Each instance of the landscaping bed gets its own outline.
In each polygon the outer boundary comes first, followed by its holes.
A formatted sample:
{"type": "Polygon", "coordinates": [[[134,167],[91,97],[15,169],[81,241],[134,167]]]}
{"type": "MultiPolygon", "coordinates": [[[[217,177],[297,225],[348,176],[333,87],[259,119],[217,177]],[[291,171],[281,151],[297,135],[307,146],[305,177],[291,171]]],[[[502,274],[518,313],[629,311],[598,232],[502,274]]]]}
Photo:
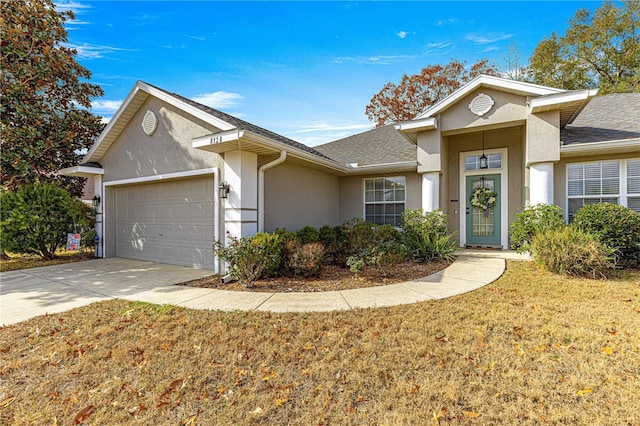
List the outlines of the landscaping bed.
{"type": "Polygon", "coordinates": [[[445,269],[451,262],[440,260],[434,260],[426,263],[404,262],[395,265],[387,276],[381,276],[380,269],[367,269],[356,275],[348,269],[332,265],[323,267],[318,277],[305,278],[283,277],[256,280],[251,288],[246,287],[235,281],[226,284],[222,283],[220,275],[215,275],[179,284],[189,286],[205,288],[213,288],[222,290],[268,292],[311,292],[344,290],[393,284],[424,277],[445,269]]]}

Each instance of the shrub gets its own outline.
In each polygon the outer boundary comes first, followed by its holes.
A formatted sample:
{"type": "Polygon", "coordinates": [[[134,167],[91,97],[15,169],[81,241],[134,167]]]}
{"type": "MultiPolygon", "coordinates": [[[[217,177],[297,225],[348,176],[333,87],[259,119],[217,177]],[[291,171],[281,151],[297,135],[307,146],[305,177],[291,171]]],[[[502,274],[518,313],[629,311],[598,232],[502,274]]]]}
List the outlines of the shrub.
{"type": "Polygon", "coordinates": [[[616,250],[620,265],[630,267],[640,267],[640,214],[626,207],[615,204],[604,203],[600,204],[586,205],[576,212],[573,221],[573,226],[596,235],[601,242],[616,250]]]}
{"type": "Polygon", "coordinates": [[[53,184],[34,183],[21,188],[16,191],[6,191],[0,197],[0,224],[2,249],[10,252],[28,254],[35,254],[47,259],[54,258],[57,249],[65,245],[68,232],[81,232],[90,230],[95,220],[93,210],[64,190],[53,184]]]}
{"type": "Polygon", "coordinates": [[[531,243],[534,237],[540,233],[545,233],[550,230],[560,229],[564,227],[564,222],[561,208],[555,205],[538,204],[526,207],[515,215],[515,219],[510,228],[511,249],[515,250],[519,253],[526,253],[531,252],[531,243]]]}
{"type": "Polygon", "coordinates": [[[289,242],[287,247],[288,257],[288,265],[294,276],[298,276],[307,278],[317,276],[320,274],[324,252],[324,245],[320,243],[309,243],[303,245],[294,240],[289,242]]]}
{"type": "Polygon", "coordinates": [[[262,276],[270,260],[266,254],[266,250],[265,245],[257,244],[252,244],[252,238],[241,238],[239,239],[228,234],[228,243],[226,247],[219,241],[214,243],[214,252],[217,257],[225,261],[229,265],[228,273],[246,287],[252,287],[254,282],[262,276]]]}
{"type": "Polygon", "coordinates": [[[251,238],[251,245],[259,249],[263,254],[265,262],[264,270],[263,271],[259,278],[272,277],[276,277],[280,275],[281,271],[282,256],[284,248],[280,237],[278,234],[258,233],[251,238]]]}
{"type": "Polygon", "coordinates": [[[378,226],[361,218],[353,218],[343,224],[346,236],[346,244],[345,251],[347,256],[359,254],[374,244],[376,240],[374,228],[378,226]]]}
{"type": "Polygon", "coordinates": [[[453,233],[449,233],[447,226],[447,216],[439,210],[429,212],[425,212],[421,210],[404,210],[402,217],[402,225],[404,242],[409,256],[418,261],[428,261],[432,259],[439,258],[449,260],[453,259],[457,245],[453,233]]]}
{"type": "Polygon", "coordinates": [[[565,226],[562,228],[549,230],[535,235],[531,244],[532,253],[537,264],[554,273],[594,277],[605,277],[608,272],[615,267],[613,255],[614,250],[601,243],[595,235],[583,231],[572,226],[565,226]]]}
{"type": "Polygon", "coordinates": [[[296,232],[297,238],[301,244],[317,243],[320,242],[320,233],[318,229],[310,226],[305,226],[296,232]]]}
{"type": "Polygon", "coordinates": [[[334,264],[341,266],[345,266],[347,257],[346,251],[347,247],[347,238],[345,230],[342,226],[333,226],[325,225],[319,229],[319,242],[325,246],[325,263],[334,264]]]}

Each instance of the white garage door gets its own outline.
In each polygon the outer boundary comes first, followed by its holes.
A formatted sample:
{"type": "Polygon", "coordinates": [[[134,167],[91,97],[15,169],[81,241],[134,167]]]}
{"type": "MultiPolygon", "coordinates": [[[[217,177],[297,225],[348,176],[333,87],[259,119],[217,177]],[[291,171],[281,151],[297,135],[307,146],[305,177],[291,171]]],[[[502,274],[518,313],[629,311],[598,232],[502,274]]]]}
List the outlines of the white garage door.
{"type": "Polygon", "coordinates": [[[214,237],[214,182],[212,175],[206,177],[157,183],[144,184],[115,188],[116,256],[119,257],[206,268],[213,268],[214,260],[212,245],[214,237]]]}

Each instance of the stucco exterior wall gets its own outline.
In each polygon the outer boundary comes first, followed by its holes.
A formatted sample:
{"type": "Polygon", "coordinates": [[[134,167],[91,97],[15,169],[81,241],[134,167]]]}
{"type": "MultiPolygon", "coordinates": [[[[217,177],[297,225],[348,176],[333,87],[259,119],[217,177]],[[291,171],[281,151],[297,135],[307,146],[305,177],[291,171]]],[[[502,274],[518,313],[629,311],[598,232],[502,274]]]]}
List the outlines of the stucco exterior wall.
{"type": "Polygon", "coordinates": [[[433,172],[438,172],[442,170],[443,160],[441,142],[441,134],[440,129],[435,129],[429,131],[418,133],[417,149],[418,173],[433,172]]]}
{"type": "Polygon", "coordinates": [[[523,96],[494,90],[485,88],[480,88],[466,96],[448,109],[441,116],[439,122],[439,127],[443,133],[462,130],[480,126],[489,126],[494,125],[503,126],[507,123],[522,122],[527,119],[528,111],[526,104],[526,98],[523,96]],[[480,93],[484,93],[488,95],[493,99],[495,103],[491,110],[480,118],[469,111],[469,103],[480,93]]]}
{"type": "Polygon", "coordinates": [[[217,167],[222,167],[222,158],[217,154],[191,148],[191,139],[218,131],[215,127],[189,116],[154,97],[150,97],[141,107],[101,159],[100,162],[105,170],[104,182],[123,179],[150,176],[161,174],[217,167]],[[143,132],[141,124],[143,117],[147,110],[153,111],[158,119],[158,127],[152,136],[148,136],[143,132]]]}
{"type": "Polygon", "coordinates": [[[286,162],[265,171],[265,179],[264,183],[265,193],[265,232],[272,232],[279,227],[294,231],[308,225],[316,227],[339,224],[339,184],[338,177],[315,169],[286,162]]]}
{"type": "MultiPolygon", "coordinates": [[[[514,216],[525,203],[525,194],[523,190],[524,180],[523,132],[521,126],[485,132],[485,150],[507,148],[508,210],[508,223],[513,222],[514,216]]],[[[482,151],[482,133],[477,133],[468,134],[445,137],[444,142],[448,148],[447,165],[448,174],[443,177],[443,186],[447,192],[447,198],[443,201],[442,210],[448,214],[450,230],[459,232],[461,215],[465,215],[464,206],[464,194],[460,194],[460,156],[462,152],[482,151]]]]}
{"type": "Polygon", "coordinates": [[[369,178],[392,177],[404,176],[406,183],[406,209],[417,209],[421,208],[422,202],[422,178],[420,174],[416,173],[394,173],[390,174],[386,174],[358,176],[339,177],[340,190],[339,203],[339,217],[338,224],[342,224],[346,221],[355,217],[364,218],[364,179],[369,178]]]}
{"type": "Polygon", "coordinates": [[[560,112],[557,110],[530,115],[527,121],[527,144],[526,161],[527,165],[540,162],[552,162],[560,160],[560,112]]]}
{"type": "Polygon", "coordinates": [[[554,171],[554,204],[558,205],[562,209],[564,214],[566,215],[567,203],[567,176],[566,172],[568,163],[580,163],[594,161],[605,161],[627,159],[636,158],[640,158],[640,152],[633,152],[631,153],[622,153],[603,155],[576,156],[568,158],[563,158],[555,164],[554,171]]]}

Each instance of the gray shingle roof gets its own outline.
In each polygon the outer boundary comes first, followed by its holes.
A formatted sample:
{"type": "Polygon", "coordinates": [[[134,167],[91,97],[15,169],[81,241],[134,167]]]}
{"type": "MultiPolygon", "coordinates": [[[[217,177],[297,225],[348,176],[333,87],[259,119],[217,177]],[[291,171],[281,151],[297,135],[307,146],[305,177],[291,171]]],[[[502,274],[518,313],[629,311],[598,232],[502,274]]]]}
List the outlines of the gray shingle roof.
{"type": "Polygon", "coordinates": [[[180,100],[228,123],[240,130],[245,130],[266,137],[270,139],[302,150],[326,159],[332,159],[310,147],[281,135],[235,117],[223,112],[199,103],[175,93],[172,93],[151,84],[145,83],[150,86],[162,91],[180,100]]]}
{"type": "Polygon", "coordinates": [[[360,165],[369,165],[402,162],[407,161],[416,161],[417,155],[417,151],[416,146],[407,141],[391,124],[383,127],[378,128],[322,145],[316,146],[316,150],[342,164],[353,163],[357,163],[360,165]]]}
{"type": "Polygon", "coordinates": [[[640,93],[623,93],[598,96],[592,99],[574,121],[561,130],[561,140],[563,145],[583,143],[622,140],[640,138],[640,93]]]}

